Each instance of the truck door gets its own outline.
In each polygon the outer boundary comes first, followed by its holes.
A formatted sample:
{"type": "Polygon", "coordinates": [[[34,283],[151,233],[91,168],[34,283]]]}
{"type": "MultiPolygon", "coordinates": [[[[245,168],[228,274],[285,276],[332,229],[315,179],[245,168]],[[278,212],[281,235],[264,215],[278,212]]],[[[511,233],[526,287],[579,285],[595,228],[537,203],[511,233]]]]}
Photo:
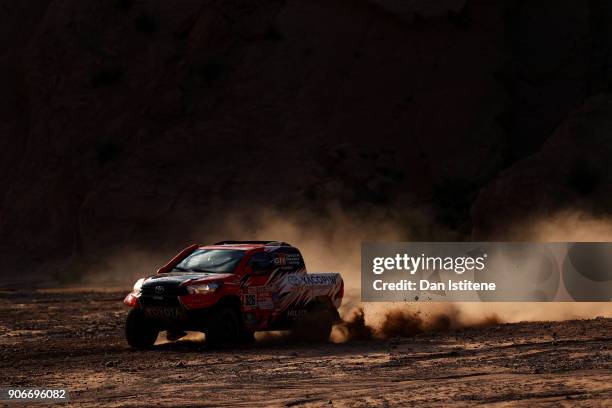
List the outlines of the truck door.
{"type": "Polygon", "coordinates": [[[243,313],[245,324],[260,330],[271,328],[293,304],[296,297],[300,295],[291,285],[287,285],[287,276],[298,274],[303,276],[306,272],[306,268],[301,254],[297,248],[288,246],[280,246],[276,247],[268,247],[263,251],[254,253],[247,262],[247,279],[242,292],[243,313]],[[249,324],[255,320],[255,325],[249,324]]]}
{"type": "Polygon", "coordinates": [[[278,292],[278,285],[274,284],[270,279],[275,269],[272,256],[267,252],[257,252],[251,256],[247,263],[246,270],[246,279],[243,285],[242,296],[242,302],[243,316],[245,325],[256,330],[263,330],[268,328],[271,324],[274,317],[275,303],[275,297],[278,292]]]}

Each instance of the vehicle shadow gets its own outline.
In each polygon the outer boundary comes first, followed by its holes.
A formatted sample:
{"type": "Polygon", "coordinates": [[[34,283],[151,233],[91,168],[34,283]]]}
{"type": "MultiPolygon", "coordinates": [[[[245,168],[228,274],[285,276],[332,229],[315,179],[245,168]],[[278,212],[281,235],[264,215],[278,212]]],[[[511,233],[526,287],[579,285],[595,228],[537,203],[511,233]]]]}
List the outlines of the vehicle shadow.
{"type": "Polygon", "coordinates": [[[153,349],[159,351],[190,353],[196,352],[213,353],[241,353],[245,354],[254,353],[268,353],[275,354],[282,352],[299,355],[306,352],[309,356],[342,355],[361,354],[366,350],[370,352],[383,352],[391,350],[401,343],[418,343],[418,340],[409,338],[382,340],[378,339],[360,340],[353,340],[337,343],[332,341],[316,342],[309,342],[294,338],[288,334],[275,332],[260,333],[254,342],[247,344],[241,344],[230,347],[213,347],[207,344],[205,339],[182,339],[155,345],[153,349]]]}

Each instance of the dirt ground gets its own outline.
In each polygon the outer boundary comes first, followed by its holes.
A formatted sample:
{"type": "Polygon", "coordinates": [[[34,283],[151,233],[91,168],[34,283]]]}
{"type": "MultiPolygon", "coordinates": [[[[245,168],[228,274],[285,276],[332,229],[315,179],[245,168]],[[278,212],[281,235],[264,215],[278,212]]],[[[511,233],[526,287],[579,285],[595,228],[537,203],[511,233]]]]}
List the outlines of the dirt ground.
{"type": "Polygon", "coordinates": [[[427,406],[449,404],[464,406],[483,404],[496,406],[519,405],[612,406],[612,319],[579,320],[560,322],[506,324],[444,333],[421,334],[415,337],[311,345],[279,338],[260,339],[256,344],[231,351],[211,351],[202,340],[193,339],[170,343],[162,341],[152,351],[132,351],[123,339],[123,323],[127,310],[122,304],[123,292],[60,292],[0,292],[0,387],[61,387],[69,390],[71,406],[304,406],[349,407],[370,406],[427,406]]]}

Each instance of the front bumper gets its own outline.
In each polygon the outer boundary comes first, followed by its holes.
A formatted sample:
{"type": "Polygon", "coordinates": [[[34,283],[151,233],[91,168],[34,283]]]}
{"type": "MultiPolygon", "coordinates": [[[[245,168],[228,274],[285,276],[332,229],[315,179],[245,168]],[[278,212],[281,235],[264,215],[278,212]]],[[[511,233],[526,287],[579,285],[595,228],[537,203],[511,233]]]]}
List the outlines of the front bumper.
{"type": "Polygon", "coordinates": [[[211,307],[206,307],[194,309],[190,309],[182,302],[182,298],[192,296],[159,296],[132,292],[127,295],[124,301],[128,306],[142,309],[146,317],[153,322],[155,326],[161,330],[183,330],[206,331],[207,322],[209,318],[211,307]]]}

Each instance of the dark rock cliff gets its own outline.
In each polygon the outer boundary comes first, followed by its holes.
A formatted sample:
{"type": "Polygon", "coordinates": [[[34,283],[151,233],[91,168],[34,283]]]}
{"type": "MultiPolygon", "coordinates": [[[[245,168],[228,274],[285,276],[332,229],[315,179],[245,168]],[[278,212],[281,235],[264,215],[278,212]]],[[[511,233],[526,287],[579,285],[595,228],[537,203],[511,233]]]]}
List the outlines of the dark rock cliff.
{"type": "Polygon", "coordinates": [[[346,209],[427,207],[437,222],[468,238],[472,230],[485,230],[499,200],[506,200],[504,211],[513,212],[511,198],[500,197],[523,185],[511,172],[526,171],[534,182],[550,176],[547,160],[527,170],[518,162],[538,152],[569,112],[577,110],[589,96],[609,92],[612,7],[606,1],[570,2],[484,1],[406,2],[379,0],[177,1],[104,0],[95,2],[38,0],[25,2],[0,1],[0,156],[0,246],[3,270],[12,271],[84,256],[138,241],[152,248],[173,247],[196,223],[204,225],[219,212],[246,206],[323,209],[332,201],[346,209]]]}

